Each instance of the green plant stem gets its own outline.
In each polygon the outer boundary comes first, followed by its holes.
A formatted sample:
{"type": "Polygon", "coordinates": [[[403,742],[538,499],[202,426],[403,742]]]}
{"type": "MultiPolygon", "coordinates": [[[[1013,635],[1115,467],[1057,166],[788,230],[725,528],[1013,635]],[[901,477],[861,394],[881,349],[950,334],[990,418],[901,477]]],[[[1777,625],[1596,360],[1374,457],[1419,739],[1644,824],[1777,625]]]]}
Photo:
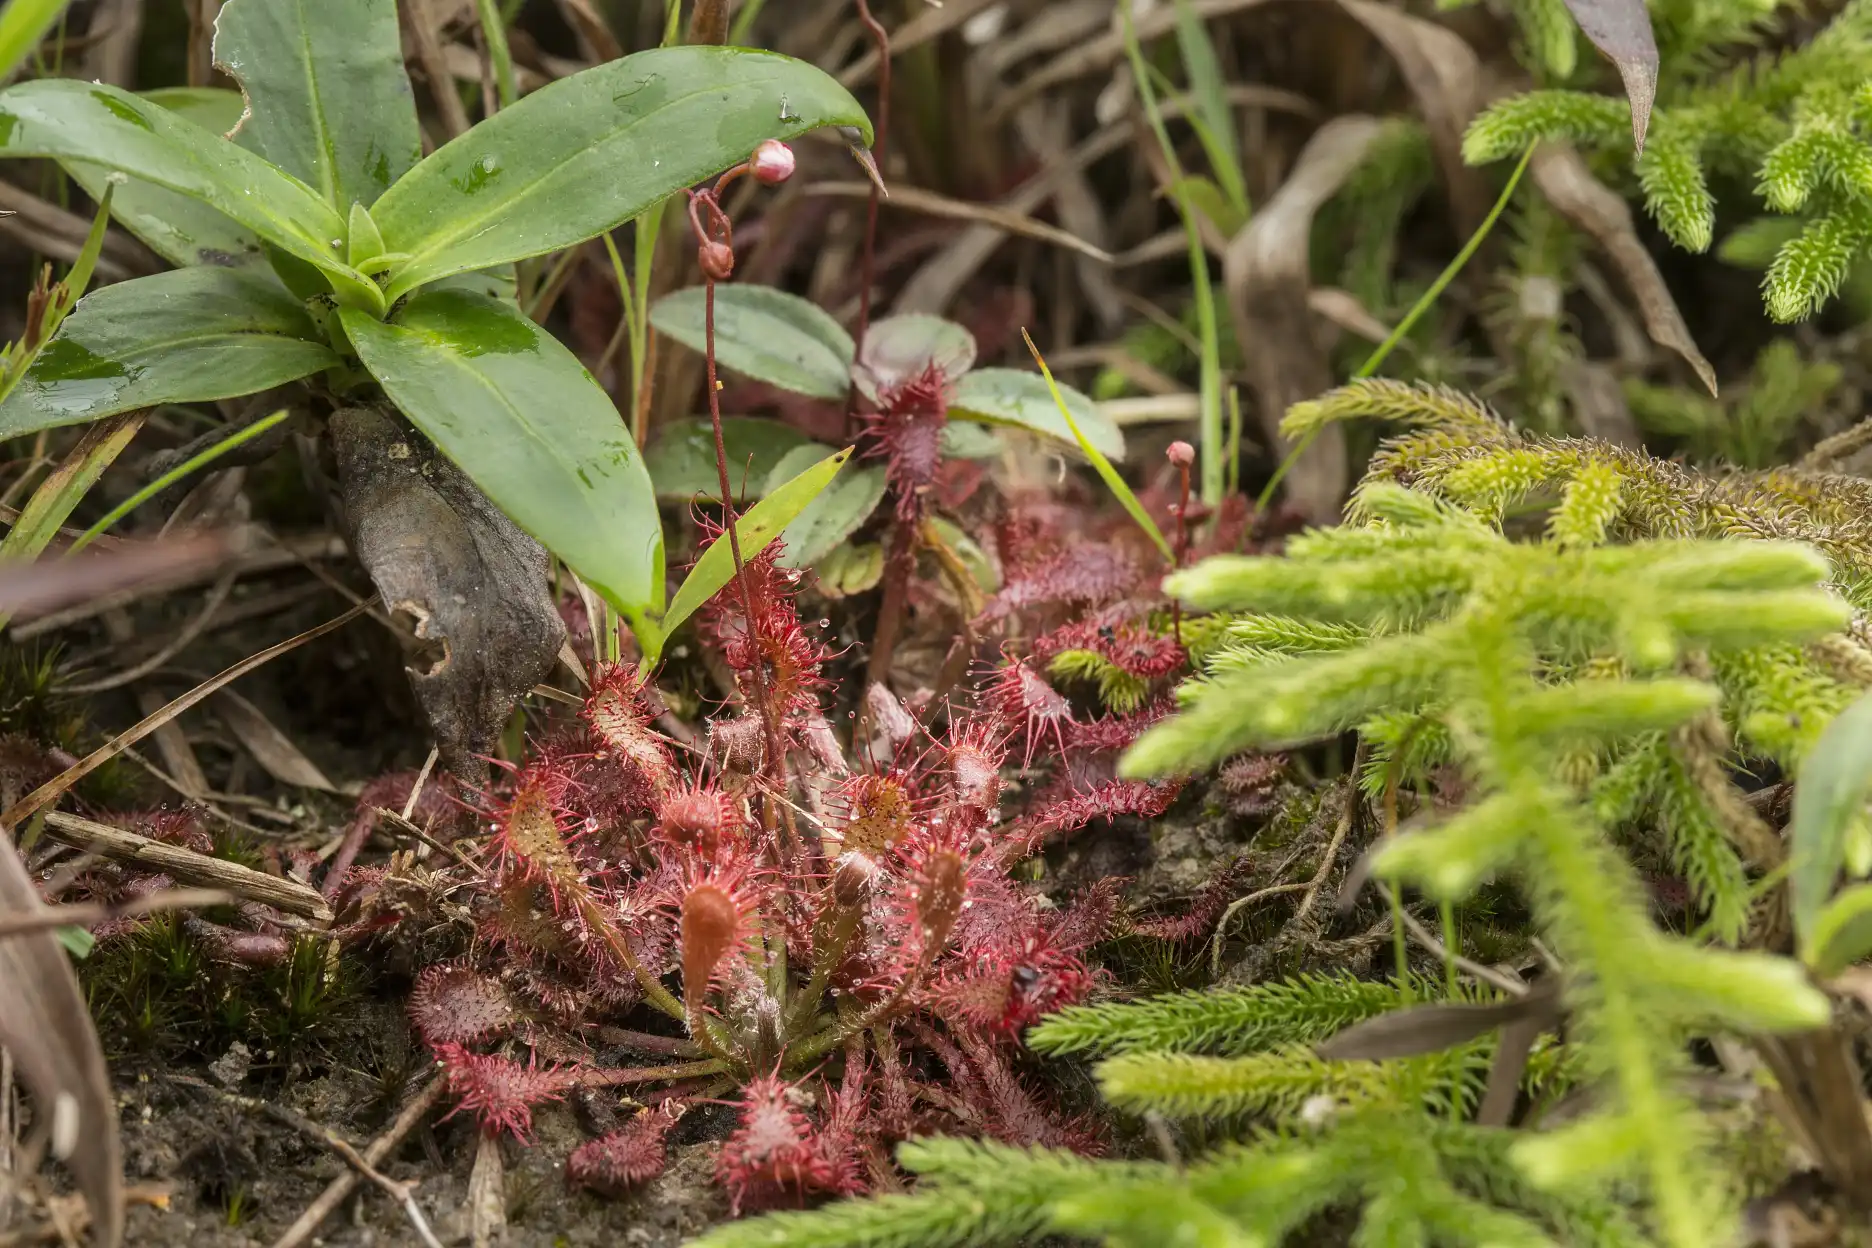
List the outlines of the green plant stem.
{"type": "Polygon", "coordinates": [[[1219,331],[1208,261],[1197,223],[1195,206],[1189,202],[1184,184],[1185,176],[1157,103],[1148,66],[1145,62],[1128,3],[1118,6],[1122,20],[1125,45],[1142,106],[1171,173],[1173,194],[1186,232],[1201,346],[1200,381],[1201,501],[1211,508],[1218,506],[1222,498],[1225,481],[1219,331]]]}
{"type": "Polygon", "coordinates": [[[743,7],[736,16],[731,30],[729,42],[737,46],[744,46],[750,29],[764,7],[765,0],[745,0],[743,7]]]}
{"type": "Polygon", "coordinates": [[[504,17],[495,0],[476,0],[477,14],[494,74],[496,94],[501,108],[512,107],[518,97],[514,68],[506,33],[504,17]]]}
{"type": "MultiPolygon", "coordinates": [[[[1530,161],[1534,149],[1531,145],[1524,152],[1490,211],[1458,254],[1353,375],[1352,380],[1362,380],[1373,376],[1384,361],[1467,264],[1485,240],[1509,203],[1530,161]]],[[[1305,435],[1285,457],[1257,499],[1256,515],[1264,513],[1282,479],[1318,436],[1320,430],[1316,428],[1305,435]]]]}
{"type": "Polygon", "coordinates": [[[0,83],[8,80],[22,63],[38,46],[52,26],[63,14],[71,0],[9,0],[0,14],[0,83]]]}
{"type": "Polygon", "coordinates": [[[810,981],[795,1002],[786,1021],[786,1035],[790,1036],[812,1019],[836,968],[843,959],[846,950],[857,931],[863,915],[862,907],[854,906],[838,909],[830,937],[818,950],[810,981]]]}
{"type": "Polygon", "coordinates": [[[110,529],[114,524],[159,493],[235,448],[261,435],[288,418],[290,410],[281,409],[207,448],[140,489],[92,525],[69,548],[68,554],[76,554],[97,537],[110,529]]]}

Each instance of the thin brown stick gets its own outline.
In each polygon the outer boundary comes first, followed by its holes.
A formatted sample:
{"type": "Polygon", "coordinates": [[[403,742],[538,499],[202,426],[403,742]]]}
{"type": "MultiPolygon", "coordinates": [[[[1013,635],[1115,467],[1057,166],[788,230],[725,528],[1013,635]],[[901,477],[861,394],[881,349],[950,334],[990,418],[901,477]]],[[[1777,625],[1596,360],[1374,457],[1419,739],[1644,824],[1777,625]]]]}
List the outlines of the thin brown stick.
{"type": "Polygon", "coordinates": [[[13,805],[0,814],[0,828],[13,829],[35,813],[57,800],[80,780],[130,746],[233,681],[297,647],[337,629],[364,613],[375,600],[371,600],[321,625],[301,633],[236,664],[155,711],[13,805]]]}
{"type": "Polygon", "coordinates": [[[416,48],[417,55],[448,138],[453,139],[467,132],[470,127],[470,122],[444,55],[427,0],[407,0],[399,7],[416,48]]]}
{"type": "Polygon", "coordinates": [[[56,841],[118,862],[134,863],[166,874],[180,883],[221,890],[240,899],[263,903],[281,911],[322,922],[329,922],[333,914],[325,899],[309,886],[100,823],[54,810],[45,814],[45,834],[56,841]]]}
{"type": "MultiPolygon", "coordinates": [[[[334,1213],[356,1188],[362,1177],[357,1171],[348,1171],[334,1179],[289,1228],[273,1243],[272,1248],[299,1248],[309,1241],[326,1219],[334,1213]]],[[[445,1080],[437,1075],[407,1104],[387,1130],[364,1149],[362,1159],[367,1165],[376,1166],[384,1160],[435,1105],[445,1090],[445,1080]]]]}
{"type": "Polygon", "coordinates": [[[176,889],[138,897],[122,903],[87,903],[41,908],[38,912],[0,917],[0,939],[21,934],[66,926],[88,927],[100,923],[166,910],[207,907],[228,904],[237,899],[226,891],[207,889],[176,889]]]}

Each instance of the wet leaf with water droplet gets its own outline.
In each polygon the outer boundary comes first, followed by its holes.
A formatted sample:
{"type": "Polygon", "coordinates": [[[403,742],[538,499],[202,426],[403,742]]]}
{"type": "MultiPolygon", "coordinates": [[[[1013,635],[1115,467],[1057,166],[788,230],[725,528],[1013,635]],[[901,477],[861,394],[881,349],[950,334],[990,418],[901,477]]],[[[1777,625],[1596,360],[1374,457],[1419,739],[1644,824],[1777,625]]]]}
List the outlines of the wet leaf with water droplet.
{"type": "Polygon", "coordinates": [[[305,308],[263,272],[202,267],[175,271],[101,288],[82,299],[0,408],[0,437],[11,437],[160,404],[209,401],[261,392],[336,365],[339,359],[321,340],[305,308]]]}
{"type": "Polygon", "coordinates": [[[518,525],[559,556],[640,630],[662,605],[663,539],[650,479],[627,428],[601,387],[564,346],[512,306],[484,296],[456,290],[434,290],[411,298],[390,323],[351,309],[341,311],[342,324],[360,357],[394,403],[518,525]]]}
{"type": "Polygon", "coordinates": [[[543,255],[598,236],[676,193],[746,159],[763,139],[790,139],[821,126],[855,125],[869,129],[862,108],[838,82],[810,64],[770,52],[740,48],[681,46],[648,50],[565,77],[523,98],[423,160],[372,207],[388,248],[411,257],[391,272],[389,299],[452,273],[543,255]],[[778,106],[784,96],[794,116],[783,121],[778,106]]]}

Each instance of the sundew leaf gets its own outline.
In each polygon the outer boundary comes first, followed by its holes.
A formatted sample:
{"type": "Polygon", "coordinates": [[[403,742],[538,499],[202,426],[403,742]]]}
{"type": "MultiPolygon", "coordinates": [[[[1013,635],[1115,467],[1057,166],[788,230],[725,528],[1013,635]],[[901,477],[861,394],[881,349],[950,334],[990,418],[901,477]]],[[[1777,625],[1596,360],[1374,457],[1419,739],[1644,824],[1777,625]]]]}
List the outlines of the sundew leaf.
{"type": "Polygon", "coordinates": [[[788,139],[825,126],[854,127],[868,143],[871,126],[858,102],[831,77],[810,64],[767,51],[711,46],[676,46],[647,50],[558,80],[497,113],[422,161],[371,208],[387,248],[408,257],[389,270],[389,300],[447,275],[541,255],[593,238],[746,158],[766,139],[788,139]]]}

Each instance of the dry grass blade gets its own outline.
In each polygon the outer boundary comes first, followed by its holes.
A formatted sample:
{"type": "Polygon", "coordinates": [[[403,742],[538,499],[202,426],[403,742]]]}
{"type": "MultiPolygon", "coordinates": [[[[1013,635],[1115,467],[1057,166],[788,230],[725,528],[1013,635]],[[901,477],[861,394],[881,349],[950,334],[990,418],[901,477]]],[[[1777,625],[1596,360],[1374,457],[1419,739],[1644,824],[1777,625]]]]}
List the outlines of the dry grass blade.
{"type": "Polygon", "coordinates": [[[1656,91],[1659,68],[1659,56],[1645,0],[1564,0],[1566,6],[1593,44],[1617,65],[1630,103],[1634,145],[1642,153],[1656,91]]]}
{"type": "MultiPolygon", "coordinates": [[[[98,1242],[112,1248],[121,1242],[123,1227],[121,1153],[115,1102],[101,1048],[83,996],[63,948],[51,930],[40,930],[0,940],[0,1046],[8,1049],[49,1130],[52,1153],[70,1167],[88,1203],[98,1242]]],[[[32,916],[45,908],[10,838],[0,835],[0,914],[32,916]]]]}
{"type": "Polygon", "coordinates": [[[134,897],[121,904],[87,903],[44,908],[39,912],[0,917],[0,940],[28,933],[40,932],[66,926],[92,927],[100,923],[169,910],[202,908],[229,904],[237,898],[232,894],[218,889],[176,889],[134,897]]]}
{"type": "Polygon", "coordinates": [[[1561,1014],[1557,993],[1533,993],[1505,1002],[1477,1005],[1434,1003],[1393,1010],[1347,1028],[1315,1048],[1323,1060],[1385,1060],[1441,1051],[1515,1023],[1538,1022],[1544,1027],[1555,1025],[1561,1014]]]}
{"type": "Polygon", "coordinates": [[[16,618],[36,616],[131,589],[178,582],[215,566],[227,557],[231,543],[227,535],[207,534],[188,538],[117,546],[65,559],[41,560],[0,565],[0,613],[16,618]]]}
{"type": "Polygon", "coordinates": [[[582,51],[595,61],[604,62],[621,58],[625,53],[616,38],[589,0],[557,0],[558,8],[579,39],[582,51]]]}
{"type": "MultiPolygon", "coordinates": [[[[935,217],[985,225],[1004,232],[1048,243],[1108,264],[1113,261],[1110,253],[1060,228],[1008,208],[959,200],[926,190],[898,186],[891,189],[890,204],[935,217]]],[[[869,182],[836,182],[816,184],[804,189],[806,195],[867,199],[872,188],[869,182]]]]}
{"type": "Polygon", "coordinates": [[[1775,1078],[1769,1103],[1793,1136],[1799,1140],[1837,1189],[1863,1211],[1872,1200],[1872,1130],[1868,1129],[1867,1109],[1860,1069],[1852,1053],[1852,1042],[1838,1027],[1787,1035],[1757,1037],[1752,1044],[1775,1078]]]}
{"type": "MultiPolygon", "coordinates": [[[[1231,242],[1224,257],[1224,284],[1235,330],[1265,435],[1281,455],[1288,449],[1278,430],[1288,407],[1330,389],[1334,382],[1326,351],[1314,335],[1310,299],[1308,243],[1315,215],[1356,169],[1383,128],[1376,118],[1346,115],[1330,122],[1312,136],[1287,180],[1231,242]]],[[[1331,524],[1338,516],[1348,483],[1343,434],[1332,428],[1298,459],[1287,479],[1290,500],[1314,523],[1331,524]]]]}
{"type": "Polygon", "coordinates": [[[1566,219],[1592,237],[1610,257],[1637,301],[1647,331],[1654,342],[1678,353],[1687,361],[1713,397],[1718,389],[1715,371],[1698,348],[1648,249],[1638,236],[1629,207],[1618,193],[1597,180],[1574,148],[1567,145],[1544,144],[1535,152],[1530,169],[1543,195],[1566,219]]]}
{"type": "Polygon", "coordinates": [[[240,898],[268,905],[281,911],[325,923],[333,916],[324,898],[309,886],[84,818],[60,812],[49,812],[45,819],[45,833],[50,838],[92,854],[155,869],[181,883],[222,890],[240,898]]]}
{"type": "Polygon", "coordinates": [[[0,814],[0,827],[15,828],[25,819],[54,802],[74,784],[113,757],[234,680],[305,643],[336,630],[366,612],[375,602],[374,598],[321,625],[290,638],[240,662],[155,711],[13,805],[0,814]]]}

